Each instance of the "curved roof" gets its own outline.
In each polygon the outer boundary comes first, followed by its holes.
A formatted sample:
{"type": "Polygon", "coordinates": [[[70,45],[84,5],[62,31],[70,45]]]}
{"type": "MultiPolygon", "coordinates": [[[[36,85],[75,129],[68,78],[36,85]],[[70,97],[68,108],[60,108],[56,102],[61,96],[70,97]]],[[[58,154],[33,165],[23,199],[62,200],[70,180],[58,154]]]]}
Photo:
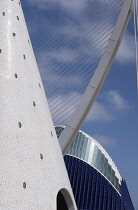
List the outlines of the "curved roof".
{"type": "MultiPolygon", "coordinates": [[[[79,158],[83,160],[94,167],[108,179],[116,189],[120,192],[120,187],[122,179],[122,178],[115,164],[112,159],[103,147],[93,138],[87,134],[81,131],[80,130],[76,136],[76,137],[68,150],[66,154],[68,154],[79,158]]],[[[64,128],[64,126],[56,126],[56,132],[58,137],[59,137],[64,128]]]]}

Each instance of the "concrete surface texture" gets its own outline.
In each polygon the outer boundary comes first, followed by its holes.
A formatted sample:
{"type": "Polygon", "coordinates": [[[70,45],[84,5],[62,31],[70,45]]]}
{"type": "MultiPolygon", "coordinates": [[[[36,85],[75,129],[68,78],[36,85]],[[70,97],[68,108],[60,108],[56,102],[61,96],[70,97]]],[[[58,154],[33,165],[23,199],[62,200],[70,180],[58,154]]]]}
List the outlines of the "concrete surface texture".
{"type": "Polygon", "coordinates": [[[21,6],[20,0],[0,0],[0,210],[53,210],[57,209],[57,193],[61,190],[69,209],[76,209],[72,193],[59,144],[56,135],[46,98],[31,44],[21,6]]]}

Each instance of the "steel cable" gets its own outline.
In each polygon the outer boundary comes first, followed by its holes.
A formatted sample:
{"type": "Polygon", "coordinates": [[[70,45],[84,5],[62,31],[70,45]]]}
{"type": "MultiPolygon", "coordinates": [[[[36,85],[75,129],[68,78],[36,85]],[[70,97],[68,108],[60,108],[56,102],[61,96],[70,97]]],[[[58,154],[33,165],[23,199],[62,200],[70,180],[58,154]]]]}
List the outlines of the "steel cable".
{"type": "MultiPolygon", "coordinates": [[[[40,48],[36,51],[36,54],[40,54],[39,53],[44,46],[48,43],[50,43],[46,46],[48,49],[49,45],[51,45],[55,40],[59,39],[59,37],[62,35],[60,34],[57,38],[57,34],[55,35],[47,42],[40,48]],[[55,39],[54,38],[55,36],[55,39]]],[[[84,13],[88,14],[85,12],[88,10],[85,11],[84,9],[81,14],[80,12],[80,18],[83,14],[84,13]]],[[[64,32],[64,33],[68,31],[69,33],[68,29],[68,27],[64,32]]],[[[105,4],[105,0],[104,0],[100,3],[102,4],[104,2],[105,4]]],[[[94,3],[93,0],[89,7],[94,3]]],[[[107,4],[109,1],[111,0],[107,1],[107,4]]],[[[93,9],[91,12],[92,14],[93,9]]],[[[112,2],[114,2],[113,0],[112,2]]],[[[89,11],[89,8],[88,9],[89,11]]],[[[95,9],[94,8],[94,10],[95,10],[95,9]]]]}
{"type": "MultiPolygon", "coordinates": [[[[94,28],[96,33],[97,33],[99,29],[101,29],[101,26],[98,25],[94,28]],[[98,26],[99,28],[98,30],[96,30],[98,26]]],[[[109,18],[108,20],[102,25],[102,27],[105,26],[107,23],[111,21],[109,18]]],[[[111,11],[109,13],[107,13],[108,14],[108,17],[109,17],[109,15],[111,15],[112,14],[112,12],[115,12],[116,11],[116,8],[113,11],[111,11]]],[[[92,28],[92,30],[90,31],[88,34],[85,35],[84,37],[82,37],[84,39],[94,29],[92,28]]],[[[67,43],[69,43],[70,46],[70,42],[69,41],[70,39],[69,39],[67,43]]],[[[118,8],[118,10],[120,8],[120,4],[118,8]]],[[[45,56],[42,56],[41,60],[45,56]]],[[[92,36],[94,34],[94,32],[91,35],[92,36]]],[[[90,24],[87,24],[85,27],[90,24]]],[[[62,44],[60,43],[60,45],[58,45],[59,46],[62,44]]],[[[74,47],[75,45],[71,47],[74,47]]],[[[37,59],[39,56],[37,56],[37,59]]],[[[41,63],[38,64],[41,65],[41,63]]],[[[66,47],[68,46],[67,44],[66,47]]],[[[106,16],[105,16],[107,18],[106,16]]],[[[57,45],[56,46],[57,47],[57,45]]],[[[59,58],[61,58],[59,57],[59,58]]],[[[55,62],[55,63],[57,63],[55,62]]],[[[114,7],[113,7],[114,8],[114,7]]],[[[108,25],[109,26],[109,25],[108,25]]],[[[93,26],[92,26],[93,27],[93,26]]],[[[90,27],[91,28],[91,27],[90,27]]],[[[95,38],[95,37],[94,37],[95,38]]],[[[73,43],[73,42],[72,42],[73,43]]],[[[53,46],[52,46],[53,47],[53,46]]],[[[50,49],[51,49],[51,48],[50,49]]],[[[54,48],[55,49],[55,48],[54,48]]],[[[59,50],[59,49],[58,49],[59,50]]],[[[47,56],[47,55],[46,55],[47,56]]],[[[53,62],[54,63],[54,62],[53,62]]],[[[50,64],[51,65],[51,64],[50,64]]]]}

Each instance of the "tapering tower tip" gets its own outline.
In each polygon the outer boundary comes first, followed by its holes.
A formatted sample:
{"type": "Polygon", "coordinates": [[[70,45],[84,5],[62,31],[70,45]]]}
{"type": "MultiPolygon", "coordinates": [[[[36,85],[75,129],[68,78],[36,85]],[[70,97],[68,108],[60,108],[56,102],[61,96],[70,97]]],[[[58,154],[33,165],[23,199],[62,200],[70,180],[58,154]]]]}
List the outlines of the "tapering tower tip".
{"type": "Polygon", "coordinates": [[[0,102],[0,174],[0,209],[3,210],[17,209],[23,210],[38,209],[57,210],[56,198],[57,200],[59,191],[63,196],[68,209],[76,209],[72,193],[59,144],[56,135],[46,98],[33,51],[22,10],[21,4],[19,0],[1,0],[0,3],[0,102]]]}

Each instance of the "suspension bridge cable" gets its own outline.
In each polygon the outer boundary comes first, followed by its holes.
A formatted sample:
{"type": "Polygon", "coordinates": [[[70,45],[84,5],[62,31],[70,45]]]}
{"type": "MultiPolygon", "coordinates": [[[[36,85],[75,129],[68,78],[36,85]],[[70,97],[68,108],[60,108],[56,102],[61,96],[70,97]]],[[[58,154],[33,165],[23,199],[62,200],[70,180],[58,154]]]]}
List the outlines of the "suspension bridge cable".
{"type": "MultiPolygon", "coordinates": [[[[48,43],[49,43],[46,47],[48,48],[50,44],[52,44],[55,40],[60,39],[58,38],[62,35],[61,34],[58,36],[56,35],[58,34],[54,35],[48,42],[45,42],[43,46],[39,48],[36,52],[36,54],[39,53],[40,50],[48,43]]],[[[92,1],[89,6],[88,9],[89,11],[90,6],[93,6],[94,9],[94,5],[92,4],[97,4],[96,1],[92,1]]],[[[82,17],[84,12],[86,16],[87,14],[87,9],[86,11],[84,10],[79,14],[81,18],[81,15],[82,17]]],[[[68,27],[62,34],[69,31],[68,27]]],[[[101,4],[106,2],[104,1],[106,0],[103,0],[101,3],[101,4]]]]}
{"type": "MultiPolygon", "coordinates": [[[[108,14],[105,10],[103,13],[105,19],[106,18],[110,17],[106,23],[105,24],[110,21],[111,21],[110,18],[111,18],[111,14],[113,13],[118,9],[120,9],[120,7],[122,4],[117,7],[119,8],[115,8],[114,5],[110,8],[115,10],[112,11],[111,9],[108,14]],[[104,14],[105,12],[105,16],[104,14]]],[[[46,47],[48,50],[53,49],[54,49],[61,46],[62,46],[64,40],[65,42],[66,38],[61,37],[62,39],[61,43],[59,39],[58,39],[56,43],[53,44],[57,44],[55,46],[55,48],[54,48],[54,45],[49,45],[51,46],[49,49],[47,45],[46,47]]],[[[91,26],[96,32],[96,28],[99,27],[101,28],[99,24],[97,26],[93,28],[92,24],[91,26]]],[[[74,30],[73,28],[72,30],[74,34],[77,30],[77,29],[74,30]]],[[[69,41],[70,39],[71,41],[71,35],[68,40],[69,45],[70,44],[71,44],[69,41]]],[[[84,27],[89,26],[89,23],[84,26],[84,27]]],[[[41,56],[40,52],[38,56],[37,54],[37,57],[41,56]]],[[[66,42],[66,48],[68,46],[66,42]]],[[[61,36],[64,34],[63,32],[61,36]]],[[[111,6],[113,4],[112,2],[111,6]]],[[[95,20],[95,18],[92,19],[95,20]]],[[[87,35],[86,33],[85,37],[87,35]]],[[[97,15],[96,11],[95,12],[97,15]]],[[[52,41],[54,42],[54,40],[52,41]]],[[[93,33],[94,35],[94,32],[93,33]]],[[[42,54],[42,51],[41,52],[42,54]]],[[[42,56],[43,58],[43,55],[42,56]]]]}
{"type": "MultiPolygon", "coordinates": [[[[92,59],[92,58],[91,56],[88,60],[88,57],[85,63],[80,66],[82,67],[79,67],[81,63],[78,64],[74,66],[71,70],[72,71],[74,71],[77,67],[77,71],[74,72],[77,73],[81,68],[83,72],[84,71],[84,73],[88,73],[85,71],[84,70],[87,70],[85,69],[87,68],[83,69],[83,66],[84,68],[87,63],[89,64],[88,67],[92,64],[93,64],[95,60],[94,59],[90,65],[89,63],[92,59]]],[[[72,67],[72,66],[66,69],[67,70],[67,74],[64,75],[67,76],[70,74],[69,68],[70,69],[72,67]]],[[[109,40],[105,40],[105,42],[101,44],[104,45],[108,42],[108,41],[109,40]]],[[[105,48],[105,47],[101,50],[102,52],[105,48]]],[[[50,92],[52,95],[52,90],[50,92]]],[[[84,76],[82,73],[81,76],[84,76]]],[[[60,90],[56,90],[56,91],[60,91],[61,89],[60,90]]],[[[79,58],[78,62],[80,60],[79,58]]],[[[49,102],[50,104],[50,101],[49,102]]]]}
{"type": "MultiPolygon", "coordinates": [[[[67,30],[63,30],[65,31],[61,33],[57,36],[57,34],[52,37],[49,41],[45,42],[43,46],[35,52],[37,53],[35,54],[39,54],[39,51],[43,51],[43,47],[44,49],[46,44],[47,49],[53,42],[54,44],[54,41],[59,40],[62,35],[66,32],[70,33],[69,32],[73,30],[71,29],[70,31],[69,28],[65,29],[67,30]]],[[[89,10],[89,6],[88,9],[86,11],[84,10],[83,9],[81,14],[80,12],[80,17],[84,15],[83,13],[86,13],[86,16],[88,14],[87,11],[89,10]]],[[[96,2],[91,2],[90,6],[92,5],[95,6],[92,4],[96,2]]],[[[91,10],[90,13],[92,12],[91,10]]],[[[103,1],[104,3],[104,0],[103,1]]]]}
{"type": "MultiPolygon", "coordinates": [[[[73,54],[72,50],[71,53],[70,53],[65,57],[60,56],[60,57],[56,57],[59,59],[60,58],[60,60],[64,60],[64,62],[70,61],[69,60],[73,54]],[[65,58],[68,57],[68,58],[66,61],[65,58]]],[[[60,67],[63,65],[64,64],[60,64],[58,67],[55,60],[54,62],[50,64],[51,68],[54,67],[52,68],[57,67],[58,69],[60,68],[61,69],[60,70],[59,72],[58,70],[58,75],[61,71],[63,74],[62,69],[64,68],[61,68],[60,67]],[[53,65],[54,64],[56,65],[53,65]]],[[[84,55],[83,54],[83,52],[86,52],[85,48],[86,48],[87,50],[87,46],[84,48],[85,47],[81,47],[80,46],[79,51],[81,50],[81,59],[84,55]]],[[[94,44],[90,41],[92,40],[94,40],[92,39],[97,37],[95,36],[93,37],[88,41],[92,43],[91,44],[90,43],[89,47],[93,45],[94,48],[95,46],[96,45],[100,44],[100,42],[99,42],[95,44],[94,44]]],[[[39,62],[39,66],[43,65],[44,61],[40,63],[39,62]]],[[[87,38],[91,37],[91,34],[87,37],[87,38]]],[[[106,33],[106,32],[102,35],[104,36],[106,33]]],[[[68,65],[70,64],[66,64],[66,68],[67,66],[68,65]]],[[[97,38],[95,41],[96,41],[99,39],[97,38]]],[[[112,26],[111,28],[108,29],[111,30],[112,26]]],[[[110,26],[110,25],[111,24],[107,25],[110,26]]],[[[101,32],[99,31],[98,31],[99,33],[101,32]]],[[[65,69],[65,64],[64,67],[65,69]]],[[[86,35],[88,35],[87,33],[86,35]]],[[[101,31],[102,33],[102,30],[101,31]]],[[[94,51],[93,52],[94,54],[94,51]]]]}
{"type": "Polygon", "coordinates": [[[111,35],[123,2],[124,0],[117,1],[106,0],[102,0],[98,6],[97,1],[92,1],[91,4],[92,7],[89,10],[88,7],[82,11],[80,15],[76,16],[72,22],[67,29],[65,25],[63,32],[58,35],[53,36],[49,41],[44,43],[44,44],[36,53],[37,59],[39,62],[39,67],[46,68],[46,71],[49,72],[49,76],[47,80],[47,84],[45,85],[48,96],[48,101],[50,109],[54,122],[56,123],[62,120],[62,122],[67,120],[72,114],[76,108],[91,78],[94,73],[105,50],[111,35]],[[84,24],[85,18],[83,22],[82,16],[87,18],[86,24],[84,24]],[[99,6],[100,8],[100,14],[101,22],[99,22],[99,6]],[[108,7],[104,5],[106,1],[108,7]],[[89,21],[91,16],[92,20],[91,22],[89,21]],[[46,56],[48,57],[48,61],[46,61],[46,56]]]}
{"type": "MultiPolygon", "coordinates": [[[[111,22],[110,20],[107,20],[102,26],[101,28],[101,26],[97,25],[94,29],[95,29],[96,35],[93,37],[92,36],[94,33],[93,28],[86,34],[85,35],[85,36],[80,39],[84,39],[85,37],[90,38],[88,37],[92,37],[91,39],[94,39],[97,35],[97,33],[99,33],[103,31],[103,28],[102,28],[104,26],[109,22],[109,25],[108,23],[107,27],[111,25],[110,24],[113,24],[115,20],[111,22]],[[90,32],[93,31],[93,32],[91,35],[90,32]],[[99,28],[100,29],[97,28],[98,26],[99,28]],[[89,36],[88,35],[89,33],[89,36]]],[[[68,61],[70,58],[70,56],[69,58],[67,54],[67,56],[63,57],[64,56],[64,54],[60,56],[57,55],[57,58],[61,60],[61,56],[62,57],[64,58],[64,61],[68,61]],[[67,57],[69,59],[65,60],[66,57],[67,57]]],[[[45,53],[45,57],[43,56],[41,56],[45,58],[44,59],[43,61],[41,57],[41,62],[39,62],[39,66],[43,65],[43,64],[45,60],[46,55],[47,57],[47,53],[45,53]]],[[[49,64],[51,65],[55,64],[56,67],[56,61],[53,62],[49,64]]],[[[75,45],[75,44],[71,47],[73,48],[75,45]]],[[[71,53],[68,54],[71,55],[72,55],[72,51],[71,53]]],[[[71,43],[70,44],[68,40],[69,46],[71,43]]],[[[83,48],[79,48],[79,50],[81,49],[83,48]]],[[[67,45],[66,46],[67,48],[67,45]]]]}
{"type": "MultiPolygon", "coordinates": [[[[72,65],[66,64],[68,65],[64,65],[64,67],[60,69],[60,71],[58,71],[58,74],[61,72],[63,73],[59,75],[61,76],[64,75],[65,76],[69,74],[77,67],[78,67],[79,64],[73,68],[70,70],[72,71],[68,71],[69,69],[75,65],[73,63],[72,65]],[[69,68],[64,68],[68,66],[69,66],[69,68]],[[67,74],[64,73],[67,71],[67,74]],[[62,70],[66,69],[65,70],[65,71],[62,70]]],[[[97,52],[99,48],[101,52],[101,50],[102,45],[104,45],[106,45],[104,44],[108,41],[107,40],[103,43],[101,43],[103,44],[99,46],[98,47],[95,51],[89,50],[88,53],[90,53],[92,51],[94,53],[92,54],[96,55],[95,52],[100,53],[98,52],[97,52]]],[[[75,63],[79,63],[78,62],[82,57],[83,59],[83,52],[86,50],[83,49],[80,56],[75,62],[75,63]]],[[[103,40],[107,38],[110,34],[109,34],[102,40],[100,41],[103,42],[103,40]]],[[[92,45],[95,47],[95,45],[94,46],[93,43],[91,43],[90,47],[92,45]]],[[[96,45],[99,45],[100,43],[99,41],[96,45]]],[[[103,35],[104,35],[107,33],[105,32],[103,35]]],[[[46,85],[47,88],[49,85],[46,85]]],[[[111,26],[110,30],[112,28],[111,26]]],[[[92,59],[92,58],[93,57],[89,58],[92,59]]],[[[84,66],[83,64],[82,68],[84,66]]],[[[56,67],[59,68],[59,67],[60,66],[56,67]]],[[[95,40],[96,41],[99,39],[95,40]]],[[[103,50],[105,47],[102,49],[103,50]]],[[[97,56],[93,56],[95,57],[97,56]]],[[[88,60],[87,61],[88,63],[88,60]]]]}

